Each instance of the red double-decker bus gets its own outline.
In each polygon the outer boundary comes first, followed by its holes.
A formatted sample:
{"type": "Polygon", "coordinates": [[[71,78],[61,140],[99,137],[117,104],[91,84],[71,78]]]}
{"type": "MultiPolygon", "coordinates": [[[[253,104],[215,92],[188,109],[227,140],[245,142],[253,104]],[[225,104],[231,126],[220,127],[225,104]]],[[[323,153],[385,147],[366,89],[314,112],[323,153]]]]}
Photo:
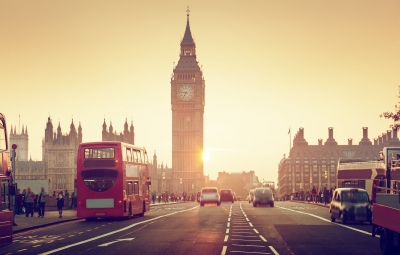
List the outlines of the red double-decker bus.
{"type": "Polygon", "coordinates": [[[10,203],[11,202],[9,193],[10,173],[9,146],[7,136],[6,120],[4,115],[0,113],[0,204],[0,247],[12,243],[13,214],[10,203]]]}
{"type": "Polygon", "coordinates": [[[77,161],[77,176],[76,180],[77,196],[77,216],[88,220],[92,220],[97,218],[120,217],[130,217],[134,215],[144,216],[145,212],[150,210],[150,206],[149,187],[151,183],[149,176],[148,158],[147,153],[145,148],[121,142],[91,142],[89,143],[81,143],[78,148],[77,161]]]}

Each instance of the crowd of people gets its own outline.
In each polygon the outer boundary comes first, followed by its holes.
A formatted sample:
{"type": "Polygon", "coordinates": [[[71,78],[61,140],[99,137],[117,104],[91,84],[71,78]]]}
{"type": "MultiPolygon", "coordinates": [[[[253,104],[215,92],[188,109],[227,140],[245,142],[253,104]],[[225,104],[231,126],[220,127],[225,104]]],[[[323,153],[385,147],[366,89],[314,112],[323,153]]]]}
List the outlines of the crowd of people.
{"type": "Polygon", "coordinates": [[[59,213],[59,218],[62,218],[62,211],[65,206],[71,209],[76,208],[76,199],[75,192],[72,191],[71,198],[68,190],[58,192],[54,191],[51,197],[45,190],[42,186],[40,193],[36,195],[29,186],[28,188],[22,190],[22,192],[17,188],[15,199],[15,209],[14,211],[15,215],[21,215],[25,214],[26,217],[34,217],[34,212],[38,212],[38,217],[45,217],[45,209],[46,201],[49,201],[49,199],[55,199],[57,202],[57,209],[59,213]]]}
{"type": "Polygon", "coordinates": [[[182,201],[195,201],[199,195],[198,193],[197,195],[194,193],[188,194],[184,191],[181,193],[164,191],[159,194],[158,195],[156,191],[152,191],[154,192],[151,192],[151,200],[154,205],[156,202],[161,203],[175,202],[182,201]]]}
{"type": "Polygon", "coordinates": [[[331,202],[333,193],[336,188],[336,186],[332,186],[332,187],[328,189],[327,187],[317,188],[313,185],[312,189],[308,189],[305,191],[302,189],[299,191],[294,192],[290,194],[286,194],[283,196],[283,200],[293,200],[310,202],[315,203],[324,203],[325,205],[331,202]]]}

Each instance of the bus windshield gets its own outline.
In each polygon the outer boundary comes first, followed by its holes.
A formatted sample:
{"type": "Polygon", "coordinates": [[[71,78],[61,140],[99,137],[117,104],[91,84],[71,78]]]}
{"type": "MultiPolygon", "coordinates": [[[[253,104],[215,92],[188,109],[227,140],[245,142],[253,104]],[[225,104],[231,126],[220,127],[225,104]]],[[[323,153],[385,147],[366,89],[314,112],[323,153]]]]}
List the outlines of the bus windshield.
{"type": "Polygon", "coordinates": [[[85,156],[86,160],[88,158],[114,158],[115,156],[115,149],[113,148],[86,148],[84,151],[85,156]]]}
{"type": "Polygon", "coordinates": [[[118,171],[116,170],[100,169],[96,169],[94,170],[86,170],[81,172],[81,175],[86,187],[93,191],[98,192],[103,192],[108,190],[112,188],[114,185],[118,176],[118,171]]]}

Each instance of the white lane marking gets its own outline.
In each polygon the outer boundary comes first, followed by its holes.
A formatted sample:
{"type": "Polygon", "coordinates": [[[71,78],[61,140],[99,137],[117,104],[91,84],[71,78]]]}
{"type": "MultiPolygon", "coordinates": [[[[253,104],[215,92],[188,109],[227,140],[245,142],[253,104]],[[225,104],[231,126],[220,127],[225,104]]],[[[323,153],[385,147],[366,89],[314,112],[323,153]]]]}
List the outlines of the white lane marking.
{"type": "Polygon", "coordinates": [[[252,223],[250,222],[249,221],[249,226],[252,227],[253,227],[252,223]]]}
{"type": "Polygon", "coordinates": [[[249,223],[245,222],[235,222],[235,225],[246,224],[247,225],[249,223]]]}
{"type": "Polygon", "coordinates": [[[261,240],[256,239],[258,240],[253,240],[239,239],[230,239],[233,240],[237,240],[249,242],[261,242],[261,240]]]}
{"type": "Polygon", "coordinates": [[[269,246],[269,247],[275,255],[279,255],[279,253],[271,246],[269,246]]]}
{"type": "Polygon", "coordinates": [[[267,240],[261,235],[258,236],[265,242],[267,242],[267,240]]]}
{"type": "Polygon", "coordinates": [[[239,235],[231,234],[231,236],[245,237],[256,237],[258,236],[244,235],[239,235]]]}
{"type": "Polygon", "coordinates": [[[229,223],[231,218],[229,217],[228,217],[228,221],[229,223]]]}
{"type": "Polygon", "coordinates": [[[224,242],[227,242],[228,238],[228,235],[225,235],[224,242]]]}
{"type": "Polygon", "coordinates": [[[106,243],[99,245],[97,246],[104,247],[110,245],[117,242],[126,241],[131,241],[135,238],[127,238],[123,239],[117,239],[114,241],[106,243]]]}
{"type": "Polygon", "coordinates": [[[253,229],[255,233],[259,234],[259,232],[255,229],[253,229]]]}
{"type": "Polygon", "coordinates": [[[230,227],[230,223],[228,221],[227,226],[228,229],[230,227]]]}
{"type": "Polygon", "coordinates": [[[229,252],[234,253],[249,254],[270,254],[272,253],[257,252],[253,252],[239,251],[231,251],[229,252]]]}
{"type": "Polygon", "coordinates": [[[227,246],[223,246],[223,248],[221,254],[221,255],[225,255],[226,254],[227,246]]]}
{"type": "Polygon", "coordinates": [[[229,229],[226,229],[226,234],[230,233],[229,232],[229,229]]]}
{"type": "Polygon", "coordinates": [[[358,232],[368,235],[372,235],[370,234],[372,233],[358,229],[345,225],[332,222],[331,221],[319,216],[312,214],[303,212],[290,209],[278,206],[277,207],[279,208],[291,211],[302,214],[308,215],[319,219],[326,222],[337,225],[338,226],[352,230],[358,232]]]}
{"type": "Polygon", "coordinates": [[[232,235],[233,233],[238,234],[252,234],[252,232],[236,232],[232,231],[232,235]]]}
{"type": "Polygon", "coordinates": [[[142,224],[160,219],[166,217],[183,212],[189,211],[197,208],[200,206],[195,206],[195,207],[184,210],[174,212],[164,215],[158,216],[154,218],[146,220],[129,225],[125,227],[108,233],[98,236],[79,242],[62,247],[49,251],[39,254],[41,255],[45,255],[54,253],[63,250],[76,246],[93,241],[107,236],[113,235],[113,234],[121,232],[142,224]]]}
{"type": "Polygon", "coordinates": [[[238,246],[251,247],[255,247],[264,248],[267,246],[257,245],[250,245],[236,244],[232,244],[232,246],[238,246]]]}
{"type": "Polygon", "coordinates": [[[246,220],[249,221],[249,220],[246,216],[246,220]]]}

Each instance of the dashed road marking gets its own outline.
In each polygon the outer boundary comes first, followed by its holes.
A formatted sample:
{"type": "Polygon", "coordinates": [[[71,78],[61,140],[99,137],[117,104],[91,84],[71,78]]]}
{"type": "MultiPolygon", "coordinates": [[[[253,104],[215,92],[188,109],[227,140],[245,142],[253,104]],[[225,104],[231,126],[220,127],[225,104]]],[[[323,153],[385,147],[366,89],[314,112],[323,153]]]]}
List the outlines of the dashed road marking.
{"type": "Polygon", "coordinates": [[[255,233],[259,234],[259,232],[255,229],[253,229],[255,233]]]}
{"type": "Polygon", "coordinates": [[[267,242],[267,240],[261,235],[258,236],[265,242],[267,242]]]}
{"type": "Polygon", "coordinates": [[[225,234],[224,242],[227,242],[228,241],[228,237],[230,236],[226,235],[225,234]]]}
{"type": "Polygon", "coordinates": [[[271,246],[269,246],[269,247],[275,255],[279,255],[279,253],[271,246]]]}

